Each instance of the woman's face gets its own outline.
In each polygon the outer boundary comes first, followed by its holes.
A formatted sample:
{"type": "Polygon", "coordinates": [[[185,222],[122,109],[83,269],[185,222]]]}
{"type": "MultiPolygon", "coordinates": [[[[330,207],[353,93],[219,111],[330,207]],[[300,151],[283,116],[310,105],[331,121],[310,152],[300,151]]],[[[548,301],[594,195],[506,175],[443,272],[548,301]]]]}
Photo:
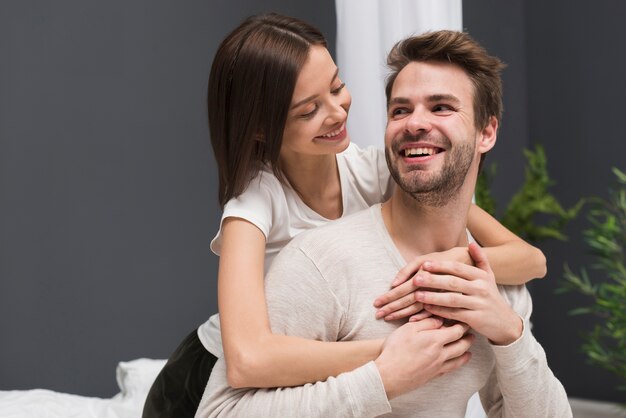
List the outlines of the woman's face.
{"type": "Polygon", "coordinates": [[[289,110],[284,132],[281,153],[281,158],[289,158],[290,154],[318,155],[335,154],[345,150],[349,144],[346,129],[346,120],[351,101],[351,97],[344,84],[339,78],[338,70],[327,49],[322,46],[312,46],[307,60],[298,76],[289,110]]]}

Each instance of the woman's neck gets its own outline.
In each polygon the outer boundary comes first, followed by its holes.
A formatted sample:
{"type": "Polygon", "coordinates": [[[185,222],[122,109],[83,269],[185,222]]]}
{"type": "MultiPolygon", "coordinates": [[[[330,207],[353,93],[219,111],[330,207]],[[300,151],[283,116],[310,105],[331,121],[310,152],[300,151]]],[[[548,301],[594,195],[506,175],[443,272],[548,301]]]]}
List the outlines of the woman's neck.
{"type": "Polygon", "coordinates": [[[329,155],[309,156],[299,156],[295,158],[280,158],[280,168],[291,186],[305,204],[320,215],[328,219],[336,219],[342,216],[343,210],[342,192],[337,162],[334,154],[329,155]]]}

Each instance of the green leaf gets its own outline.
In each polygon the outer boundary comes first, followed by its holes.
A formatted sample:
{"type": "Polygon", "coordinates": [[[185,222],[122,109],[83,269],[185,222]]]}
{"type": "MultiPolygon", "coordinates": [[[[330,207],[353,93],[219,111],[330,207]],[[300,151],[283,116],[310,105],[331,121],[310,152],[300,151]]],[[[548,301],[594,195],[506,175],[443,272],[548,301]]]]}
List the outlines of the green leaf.
{"type": "Polygon", "coordinates": [[[626,173],[625,173],[617,168],[616,167],[612,167],[612,171],[616,177],[619,183],[626,184],[626,173]]]}
{"type": "Polygon", "coordinates": [[[581,348],[591,363],[603,368],[618,376],[622,383],[618,389],[626,391],[626,316],[626,252],[626,174],[614,167],[613,172],[616,177],[617,188],[609,190],[609,198],[592,197],[587,200],[590,204],[586,215],[591,226],[582,233],[589,252],[596,258],[591,266],[596,273],[593,281],[583,267],[579,275],[573,272],[567,264],[564,267],[564,279],[558,291],[575,291],[589,297],[590,303],[572,310],[569,314],[590,314],[601,318],[592,330],[584,334],[584,342],[581,348]]]}

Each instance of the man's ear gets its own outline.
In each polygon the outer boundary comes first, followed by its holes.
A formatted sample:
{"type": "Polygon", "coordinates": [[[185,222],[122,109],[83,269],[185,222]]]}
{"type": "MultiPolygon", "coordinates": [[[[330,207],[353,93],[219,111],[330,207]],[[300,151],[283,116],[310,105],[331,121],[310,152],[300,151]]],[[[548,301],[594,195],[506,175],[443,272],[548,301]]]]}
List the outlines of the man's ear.
{"type": "Polygon", "coordinates": [[[497,133],[498,125],[498,121],[495,116],[491,116],[486,126],[481,130],[479,139],[478,144],[478,149],[481,154],[488,152],[495,145],[497,133]]]}

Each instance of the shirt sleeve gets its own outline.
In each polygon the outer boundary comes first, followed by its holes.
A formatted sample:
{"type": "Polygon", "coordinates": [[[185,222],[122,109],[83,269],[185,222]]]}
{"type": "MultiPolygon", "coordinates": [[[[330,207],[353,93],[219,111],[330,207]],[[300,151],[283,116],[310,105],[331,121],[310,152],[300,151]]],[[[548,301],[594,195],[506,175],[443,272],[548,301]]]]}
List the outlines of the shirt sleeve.
{"type": "Polygon", "coordinates": [[[504,286],[503,295],[523,320],[523,331],[521,336],[518,340],[507,346],[491,346],[495,356],[496,364],[487,384],[479,393],[484,407],[489,417],[572,417],[572,413],[565,390],[562,385],[549,368],[544,350],[534,337],[530,329],[530,316],[532,312],[532,302],[528,291],[525,286],[504,286]]]}
{"type": "MultiPolygon", "coordinates": [[[[372,417],[391,412],[382,381],[374,362],[370,362],[354,370],[323,381],[290,388],[230,390],[230,395],[204,409],[203,401],[196,417],[245,416],[269,417],[286,416],[327,417],[372,417]]],[[[344,309],[312,261],[299,249],[288,246],[275,259],[266,277],[266,295],[272,332],[325,341],[336,341],[343,322],[344,309]]]]}
{"type": "Polygon", "coordinates": [[[225,219],[231,217],[235,217],[244,219],[259,228],[267,240],[267,238],[272,227],[273,219],[278,216],[282,216],[282,213],[274,213],[281,210],[282,206],[275,204],[275,200],[284,195],[283,191],[278,184],[278,180],[262,171],[257,177],[252,180],[244,192],[240,195],[229,200],[224,207],[224,209],[217,234],[211,242],[210,247],[213,253],[219,256],[221,251],[222,229],[222,225],[225,219]]]}

